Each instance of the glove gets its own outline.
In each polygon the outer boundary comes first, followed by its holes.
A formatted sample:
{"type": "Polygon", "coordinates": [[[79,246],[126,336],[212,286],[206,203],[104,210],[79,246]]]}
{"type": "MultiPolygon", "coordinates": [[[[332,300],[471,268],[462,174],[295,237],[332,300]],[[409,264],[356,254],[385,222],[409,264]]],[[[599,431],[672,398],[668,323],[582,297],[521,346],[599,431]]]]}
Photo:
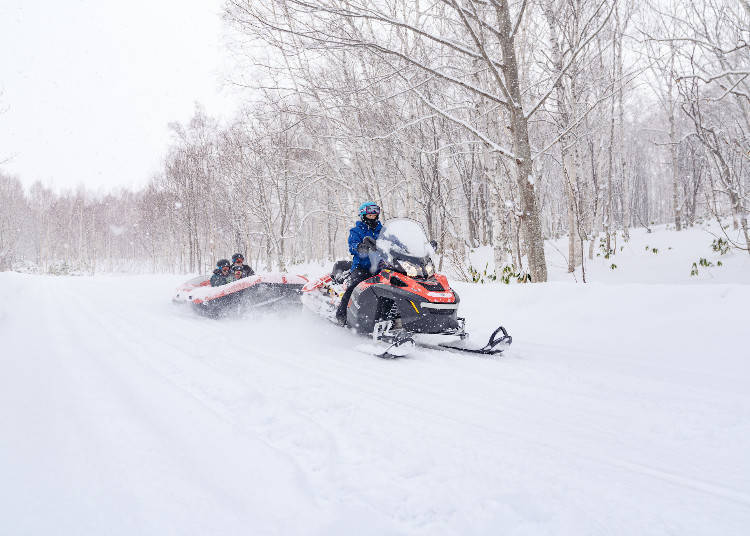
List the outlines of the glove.
{"type": "Polygon", "coordinates": [[[370,251],[376,249],[376,244],[374,239],[370,236],[366,236],[361,243],[357,246],[357,250],[358,254],[362,257],[366,256],[370,251]]]}

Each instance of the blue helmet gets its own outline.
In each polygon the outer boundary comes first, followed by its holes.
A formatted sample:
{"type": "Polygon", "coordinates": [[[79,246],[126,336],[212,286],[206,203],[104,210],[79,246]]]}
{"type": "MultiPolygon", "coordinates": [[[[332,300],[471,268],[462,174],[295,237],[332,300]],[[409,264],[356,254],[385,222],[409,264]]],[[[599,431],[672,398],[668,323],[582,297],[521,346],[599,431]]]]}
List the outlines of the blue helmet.
{"type": "Polygon", "coordinates": [[[380,208],[375,202],[369,201],[362,203],[359,207],[359,215],[361,219],[367,214],[371,214],[380,215],[380,208]]]}

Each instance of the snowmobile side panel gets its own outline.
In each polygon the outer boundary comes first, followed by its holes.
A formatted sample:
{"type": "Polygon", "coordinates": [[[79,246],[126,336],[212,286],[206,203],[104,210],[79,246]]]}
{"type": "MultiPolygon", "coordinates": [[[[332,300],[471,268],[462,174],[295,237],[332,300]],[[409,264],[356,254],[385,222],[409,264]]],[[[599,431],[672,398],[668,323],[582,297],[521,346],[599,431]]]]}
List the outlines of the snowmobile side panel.
{"type": "Polygon", "coordinates": [[[360,283],[353,291],[347,309],[347,324],[355,329],[360,333],[371,333],[377,320],[378,302],[378,298],[374,290],[376,276],[360,283]]]}

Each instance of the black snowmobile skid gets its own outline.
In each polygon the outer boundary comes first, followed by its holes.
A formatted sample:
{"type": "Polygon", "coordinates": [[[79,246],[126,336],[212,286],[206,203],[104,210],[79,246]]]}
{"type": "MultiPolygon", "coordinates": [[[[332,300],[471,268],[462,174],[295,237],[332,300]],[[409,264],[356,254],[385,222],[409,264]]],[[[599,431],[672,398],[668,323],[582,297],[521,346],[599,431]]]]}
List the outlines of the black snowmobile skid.
{"type": "MultiPolygon", "coordinates": [[[[485,355],[490,356],[499,354],[509,347],[512,342],[512,337],[503,326],[499,326],[491,335],[486,345],[479,348],[474,348],[446,343],[437,344],[436,347],[455,351],[485,355]],[[498,337],[499,332],[503,335],[498,337]]],[[[465,331],[459,336],[463,341],[469,336],[465,331]]],[[[464,318],[459,318],[463,330],[464,318]]]]}
{"type": "MultiPolygon", "coordinates": [[[[411,333],[403,329],[392,331],[393,321],[384,321],[376,324],[371,337],[375,340],[390,345],[384,351],[374,354],[378,357],[391,359],[405,356],[415,347],[421,347],[491,356],[500,354],[512,344],[512,337],[503,326],[499,326],[491,335],[488,341],[483,347],[475,348],[449,343],[425,343],[419,340],[420,333],[411,333]]],[[[470,335],[464,330],[465,318],[457,318],[459,326],[457,329],[429,335],[434,336],[442,336],[457,337],[464,342],[470,335]]]]}
{"type": "Polygon", "coordinates": [[[414,347],[416,343],[413,337],[409,333],[402,329],[392,330],[394,323],[392,320],[385,320],[376,323],[373,329],[372,338],[376,341],[389,345],[382,351],[373,354],[381,358],[390,359],[402,357],[409,353],[414,347]]]}
{"type": "Polygon", "coordinates": [[[374,354],[378,357],[386,359],[393,359],[403,357],[409,353],[414,347],[416,343],[412,337],[406,334],[398,336],[391,340],[380,339],[384,342],[391,344],[384,352],[374,354]]]}

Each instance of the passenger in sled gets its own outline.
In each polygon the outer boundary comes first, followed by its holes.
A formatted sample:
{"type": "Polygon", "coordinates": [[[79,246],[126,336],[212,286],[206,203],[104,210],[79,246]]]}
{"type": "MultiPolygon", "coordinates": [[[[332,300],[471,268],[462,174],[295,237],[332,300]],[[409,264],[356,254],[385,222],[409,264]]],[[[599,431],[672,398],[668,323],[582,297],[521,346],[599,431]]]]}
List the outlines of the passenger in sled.
{"type": "Polygon", "coordinates": [[[236,278],[248,277],[249,276],[254,275],[254,272],[250,266],[244,263],[245,259],[243,254],[239,253],[235,253],[232,257],[232,263],[231,270],[235,275],[236,278]],[[238,275],[238,271],[240,275],[238,275]]]}
{"type": "Polygon", "coordinates": [[[213,272],[213,274],[210,279],[210,284],[214,287],[224,285],[235,280],[234,275],[231,271],[231,262],[227,259],[221,259],[216,264],[217,268],[213,272]]]}
{"type": "Polygon", "coordinates": [[[211,286],[219,286],[227,284],[247,276],[254,275],[252,268],[244,263],[244,255],[240,253],[235,253],[232,257],[232,261],[225,259],[220,259],[217,263],[216,267],[210,280],[211,286]]]}

